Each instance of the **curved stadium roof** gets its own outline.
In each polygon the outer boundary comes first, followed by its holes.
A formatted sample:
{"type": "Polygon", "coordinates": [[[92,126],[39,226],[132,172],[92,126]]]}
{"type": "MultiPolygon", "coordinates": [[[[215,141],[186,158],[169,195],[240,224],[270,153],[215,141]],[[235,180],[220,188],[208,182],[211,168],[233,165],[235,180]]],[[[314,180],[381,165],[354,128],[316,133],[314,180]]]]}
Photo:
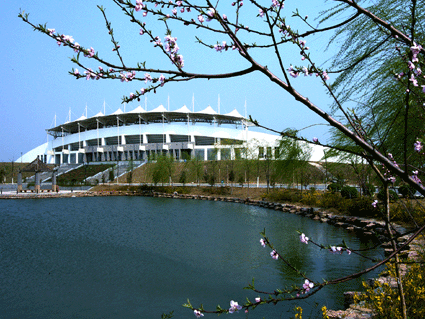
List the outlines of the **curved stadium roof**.
{"type": "Polygon", "coordinates": [[[164,106],[161,105],[150,111],[146,111],[140,106],[133,110],[124,113],[120,108],[112,114],[106,115],[100,112],[89,118],[83,116],[73,121],[62,124],[47,130],[49,134],[56,137],[64,135],[77,133],[82,130],[91,130],[103,127],[110,127],[117,126],[119,122],[123,125],[129,125],[138,124],[182,122],[205,123],[230,124],[240,124],[247,119],[238,113],[236,109],[229,113],[225,114],[220,114],[214,111],[210,105],[202,111],[192,112],[185,106],[175,111],[167,111],[164,106]]]}

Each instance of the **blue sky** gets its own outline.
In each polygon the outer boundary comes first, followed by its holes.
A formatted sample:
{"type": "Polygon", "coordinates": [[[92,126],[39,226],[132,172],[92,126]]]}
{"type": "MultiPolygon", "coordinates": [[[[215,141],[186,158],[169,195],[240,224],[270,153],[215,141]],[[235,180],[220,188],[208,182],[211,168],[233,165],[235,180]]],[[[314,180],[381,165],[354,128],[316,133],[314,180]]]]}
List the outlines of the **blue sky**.
{"type": "MultiPolygon", "coordinates": [[[[147,67],[171,68],[171,63],[159,55],[158,51],[138,34],[139,28],[129,22],[112,1],[75,0],[71,1],[52,1],[15,0],[1,2],[2,21],[0,31],[0,61],[3,73],[0,89],[0,162],[16,160],[20,155],[47,141],[46,130],[54,125],[55,114],[57,124],[65,122],[71,108],[71,121],[83,115],[86,105],[90,117],[102,110],[105,101],[107,114],[124,107],[121,103],[122,97],[144,86],[144,82],[96,81],[78,80],[67,74],[74,66],[70,60],[74,53],[69,48],[59,47],[52,39],[35,31],[17,17],[21,9],[30,14],[30,21],[46,25],[66,35],[71,35],[84,47],[93,47],[100,55],[117,63],[102,15],[96,5],[103,5],[114,29],[116,38],[120,43],[123,56],[129,65],[147,60],[147,67]]],[[[298,103],[288,94],[269,81],[258,72],[238,78],[222,80],[200,80],[166,85],[155,94],[147,94],[147,105],[150,110],[162,104],[167,107],[169,97],[171,111],[186,105],[191,109],[193,93],[195,97],[195,111],[199,111],[210,105],[217,111],[218,96],[220,96],[220,113],[229,113],[235,108],[243,115],[246,100],[247,113],[264,125],[277,130],[288,128],[301,128],[324,121],[298,103]]],[[[213,73],[232,71],[249,66],[233,51],[218,53],[195,43],[195,34],[190,27],[172,26],[173,36],[177,36],[181,53],[184,57],[186,71],[203,71],[213,73]]],[[[317,105],[326,110],[331,102],[324,92],[322,84],[314,77],[300,77],[292,81],[295,87],[317,105]]],[[[297,21],[291,21],[290,16],[296,5],[302,15],[308,15],[314,25],[313,17],[323,8],[323,4],[315,0],[286,0],[285,13],[291,26],[297,25],[297,21]]],[[[322,63],[329,57],[330,52],[324,52],[329,34],[306,40],[312,56],[322,63]]],[[[245,5],[241,21],[252,28],[261,27],[261,19],[245,5]]],[[[302,132],[308,138],[316,137],[324,141],[329,137],[328,126],[315,126],[302,132]]],[[[274,52],[270,51],[256,51],[253,55],[272,70],[276,69],[276,61],[271,57],[274,52]]],[[[291,64],[304,65],[295,49],[283,52],[286,69],[291,64]]],[[[163,39],[165,35],[160,23],[152,15],[143,19],[154,30],[159,27],[157,34],[163,39]]],[[[201,35],[202,40],[212,43],[229,39],[208,35],[201,35]]],[[[144,104],[143,101],[126,104],[126,112],[144,104]]],[[[88,67],[97,68],[100,64],[86,59],[88,67]]],[[[225,13],[231,18],[231,6],[225,13]]],[[[251,42],[252,35],[244,39],[251,42]]],[[[280,77],[281,73],[275,72],[280,77]]]]}

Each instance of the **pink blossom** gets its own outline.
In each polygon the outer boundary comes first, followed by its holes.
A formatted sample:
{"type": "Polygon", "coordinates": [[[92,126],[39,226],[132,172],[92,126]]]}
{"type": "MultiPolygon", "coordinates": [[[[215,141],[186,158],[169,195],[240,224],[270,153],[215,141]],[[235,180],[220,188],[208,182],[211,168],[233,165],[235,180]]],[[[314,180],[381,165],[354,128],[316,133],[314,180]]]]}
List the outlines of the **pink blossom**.
{"type": "Polygon", "coordinates": [[[288,69],[290,75],[295,78],[298,77],[298,72],[292,68],[294,67],[291,65],[288,69]]]}
{"type": "Polygon", "coordinates": [[[161,86],[163,86],[165,81],[165,79],[164,75],[161,74],[161,75],[158,80],[161,82],[161,86]]]}
{"type": "Polygon", "coordinates": [[[329,251],[334,254],[337,253],[341,254],[342,252],[342,247],[331,246],[329,251]]]}
{"type": "Polygon", "coordinates": [[[135,96],[133,92],[131,92],[129,97],[131,98],[129,99],[133,99],[135,96]]]}
{"type": "Polygon", "coordinates": [[[142,1],[140,0],[136,0],[136,4],[135,9],[137,12],[142,10],[144,7],[144,5],[142,1]]]}
{"type": "Polygon", "coordinates": [[[74,41],[73,37],[68,35],[62,35],[63,41],[69,43],[73,43],[74,41]]]}
{"type": "Polygon", "coordinates": [[[204,17],[201,15],[198,16],[198,21],[201,23],[205,22],[204,21],[204,17]]]}
{"type": "Polygon", "coordinates": [[[314,283],[311,282],[307,279],[306,279],[303,285],[303,289],[304,288],[306,293],[310,291],[309,290],[313,288],[314,287],[314,283]]]}
{"type": "Polygon", "coordinates": [[[330,78],[325,70],[324,72],[323,70],[322,74],[324,81],[326,81],[330,79],[330,78]]]}
{"type": "Polygon", "coordinates": [[[147,81],[152,81],[152,78],[150,74],[149,73],[145,73],[145,83],[149,82],[147,81]]]}
{"type": "Polygon", "coordinates": [[[215,14],[215,10],[213,8],[209,8],[209,9],[206,14],[207,14],[207,17],[208,15],[207,21],[211,21],[215,14]]]}
{"type": "Polygon", "coordinates": [[[95,54],[95,52],[93,48],[92,47],[86,52],[88,53],[84,55],[87,56],[87,55],[91,57],[93,57],[95,54]]]}
{"type": "Polygon", "coordinates": [[[75,69],[74,71],[74,75],[79,75],[80,74],[78,69],[75,69]]]}
{"type": "Polygon", "coordinates": [[[238,305],[238,302],[236,302],[232,300],[231,299],[230,304],[229,313],[232,313],[237,312],[242,309],[242,306],[238,305]]]}
{"type": "Polygon", "coordinates": [[[201,311],[195,309],[194,311],[194,315],[198,318],[205,316],[204,315],[204,314],[200,312],[201,311]]]}
{"type": "Polygon", "coordinates": [[[145,88],[141,88],[141,94],[143,95],[145,92],[145,88]]]}
{"type": "Polygon", "coordinates": [[[255,300],[258,304],[261,300],[261,298],[260,297],[256,297],[255,300]]]}
{"type": "Polygon", "coordinates": [[[291,71],[290,74],[293,78],[299,77],[297,76],[299,75],[298,72],[294,71],[291,71]]]}
{"type": "Polygon", "coordinates": [[[408,67],[411,71],[412,70],[415,68],[415,65],[410,61],[408,61],[408,67]]]}
{"type": "Polygon", "coordinates": [[[309,238],[306,236],[305,235],[303,232],[300,236],[300,241],[303,243],[308,244],[309,238]]]}
{"type": "Polygon", "coordinates": [[[57,30],[53,29],[48,29],[50,37],[51,36],[55,33],[55,31],[57,30]]]}
{"type": "Polygon", "coordinates": [[[262,239],[261,237],[260,242],[261,246],[266,247],[266,242],[263,237],[262,239]]]}
{"type": "Polygon", "coordinates": [[[275,250],[273,250],[270,254],[273,259],[278,260],[279,256],[275,250]]]}
{"type": "Polygon", "coordinates": [[[318,143],[318,138],[317,137],[313,137],[313,139],[312,139],[314,143],[318,143]]]}
{"type": "Polygon", "coordinates": [[[162,44],[161,40],[158,36],[154,38],[157,39],[155,41],[155,45],[153,46],[160,46],[161,48],[162,44]]]}
{"type": "Polygon", "coordinates": [[[142,29],[141,28],[139,34],[142,35],[144,34],[144,30],[142,29]]]}
{"type": "Polygon", "coordinates": [[[89,68],[86,72],[85,70],[84,73],[86,76],[86,80],[90,80],[92,78],[94,79],[96,76],[94,72],[93,74],[93,70],[89,68]]]}
{"type": "Polygon", "coordinates": [[[80,46],[78,42],[75,42],[74,47],[74,52],[78,52],[80,48],[80,46]]]}
{"type": "Polygon", "coordinates": [[[414,75],[415,74],[411,74],[411,76],[409,80],[410,81],[411,81],[414,86],[418,86],[418,84],[417,80],[414,75]]]}
{"type": "Polygon", "coordinates": [[[177,10],[175,7],[172,11],[173,15],[177,15],[177,10]]]}
{"type": "Polygon", "coordinates": [[[272,6],[276,8],[281,7],[283,8],[284,7],[284,3],[283,2],[281,3],[280,4],[279,0],[272,0],[272,6]]]}
{"type": "Polygon", "coordinates": [[[413,46],[410,48],[413,55],[412,58],[412,62],[419,62],[418,57],[417,59],[417,54],[419,54],[422,49],[422,46],[420,45],[416,45],[415,41],[414,43],[413,41],[413,46]]]}
{"type": "Polygon", "coordinates": [[[420,141],[416,141],[414,144],[414,149],[416,152],[420,152],[422,150],[423,146],[420,141]]]}
{"type": "Polygon", "coordinates": [[[223,16],[223,20],[227,21],[225,20],[227,20],[227,15],[223,14],[222,18],[223,16]]]}
{"type": "Polygon", "coordinates": [[[410,176],[412,179],[413,180],[417,183],[421,184],[421,180],[419,179],[417,175],[418,175],[418,171],[417,170],[412,172],[413,174],[414,175],[410,176]]]}
{"type": "Polygon", "coordinates": [[[261,9],[259,9],[259,16],[262,17],[264,16],[264,11],[261,9]]]}

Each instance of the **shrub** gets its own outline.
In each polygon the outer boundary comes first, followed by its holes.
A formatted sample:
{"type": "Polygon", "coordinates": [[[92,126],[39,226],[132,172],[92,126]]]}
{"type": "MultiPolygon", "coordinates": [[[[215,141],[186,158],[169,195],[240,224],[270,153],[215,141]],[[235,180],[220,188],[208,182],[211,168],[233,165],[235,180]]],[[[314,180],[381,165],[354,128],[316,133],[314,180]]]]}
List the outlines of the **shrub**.
{"type": "Polygon", "coordinates": [[[404,200],[402,199],[397,202],[391,205],[390,208],[391,215],[393,220],[403,222],[403,223],[412,224],[412,220],[421,225],[425,223],[425,208],[419,203],[415,201],[409,200],[404,200]]]}
{"type": "Polygon", "coordinates": [[[224,187],[208,187],[202,188],[202,192],[209,195],[230,195],[231,191],[230,187],[226,186],[227,187],[222,186],[224,187]]]}
{"type": "Polygon", "coordinates": [[[402,195],[405,198],[414,198],[414,194],[416,193],[416,190],[412,187],[408,185],[403,185],[398,188],[398,193],[402,195]]]}
{"type": "Polygon", "coordinates": [[[371,205],[373,201],[372,197],[366,196],[362,196],[360,197],[349,201],[350,203],[347,208],[347,213],[352,216],[365,217],[375,217],[379,211],[379,210],[371,205]]]}
{"type": "MultiPolygon", "coordinates": [[[[360,297],[355,297],[356,303],[362,303],[374,310],[378,318],[403,318],[400,309],[400,302],[397,288],[393,289],[386,283],[380,283],[376,280],[373,287],[363,283],[364,287],[367,289],[366,293],[361,294],[360,297]]],[[[425,287],[425,268],[416,263],[412,265],[410,269],[402,279],[407,308],[407,314],[408,318],[425,318],[425,293],[424,295],[425,287]]],[[[395,277],[395,266],[391,264],[387,264],[387,268],[390,276],[395,277]]]]}
{"type": "MultiPolygon", "coordinates": [[[[397,201],[399,198],[397,194],[394,190],[389,190],[389,196],[390,201],[397,201]]],[[[382,201],[386,200],[385,199],[385,196],[384,189],[381,189],[377,195],[377,198],[382,201]]]]}
{"type": "Polygon", "coordinates": [[[373,196],[375,192],[376,189],[374,185],[369,183],[362,185],[362,191],[364,196],[373,196]]]}
{"type": "Polygon", "coordinates": [[[275,190],[269,192],[266,197],[269,200],[277,202],[293,202],[293,203],[297,202],[301,202],[303,197],[300,191],[295,189],[278,189],[280,190],[275,189],[275,190]]]}
{"type": "Polygon", "coordinates": [[[334,208],[342,212],[347,210],[348,202],[347,200],[343,200],[340,193],[329,192],[325,192],[321,197],[319,200],[318,205],[319,206],[323,208],[334,208]]]}
{"type": "Polygon", "coordinates": [[[312,187],[308,192],[304,192],[302,195],[301,203],[312,206],[317,206],[320,197],[320,193],[316,191],[314,187],[312,187]]]}
{"type": "Polygon", "coordinates": [[[334,193],[338,192],[342,189],[342,185],[339,183],[332,183],[328,185],[327,189],[334,193]]]}
{"type": "Polygon", "coordinates": [[[344,186],[341,190],[341,194],[343,198],[348,199],[353,199],[358,197],[358,192],[356,188],[354,187],[348,186],[344,186]]]}

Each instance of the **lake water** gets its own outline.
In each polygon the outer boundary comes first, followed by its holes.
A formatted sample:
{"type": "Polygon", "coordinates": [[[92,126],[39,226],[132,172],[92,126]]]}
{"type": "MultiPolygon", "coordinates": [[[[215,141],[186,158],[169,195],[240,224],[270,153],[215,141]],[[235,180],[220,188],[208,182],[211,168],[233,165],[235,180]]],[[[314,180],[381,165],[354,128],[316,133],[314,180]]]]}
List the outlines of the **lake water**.
{"type": "MultiPolygon", "coordinates": [[[[162,313],[174,310],[175,318],[195,318],[192,311],[181,306],[188,298],[194,306],[204,305],[205,309],[214,310],[217,304],[227,309],[232,299],[242,304],[248,296],[252,301],[258,295],[243,288],[254,278],[258,290],[270,291],[294,284],[302,285],[303,280],[281,262],[273,260],[270,256],[270,249],[261,247],[259,234],[264,228],[279,252],[317,281],[341,277],[371,265],[370,261],[346,254],[333,255],[314,246],[300,243],[296,230],[300,230],[316,241],[326,244],[339,244],[344,237],[349,247],[360,248],[368,244],[341,229],[302,217],[257,207],[233,203],[191,200],[136,197],[106,197],[8,200],[0,200],[0,318],[160,318],[162,313]]],[[[306,318],[314,318],[322,305],[335,309],[343,307],[342,292],[361,288],[361,279],[324,289],[306,301],[282,302],[277,305],[259,307],[247,315],[243,313],[228,315],[234,318],[292,318],[294,305],[302,305],[306,318]]],[[[375,251],[367,254],[375,257],[382,253],[375,251]]],[[[364,279],[373,277],[376,273],[366,275],[364,279]]],[[[217,315],[207,315],[203,318],[211,318],[217,315]]]]}

